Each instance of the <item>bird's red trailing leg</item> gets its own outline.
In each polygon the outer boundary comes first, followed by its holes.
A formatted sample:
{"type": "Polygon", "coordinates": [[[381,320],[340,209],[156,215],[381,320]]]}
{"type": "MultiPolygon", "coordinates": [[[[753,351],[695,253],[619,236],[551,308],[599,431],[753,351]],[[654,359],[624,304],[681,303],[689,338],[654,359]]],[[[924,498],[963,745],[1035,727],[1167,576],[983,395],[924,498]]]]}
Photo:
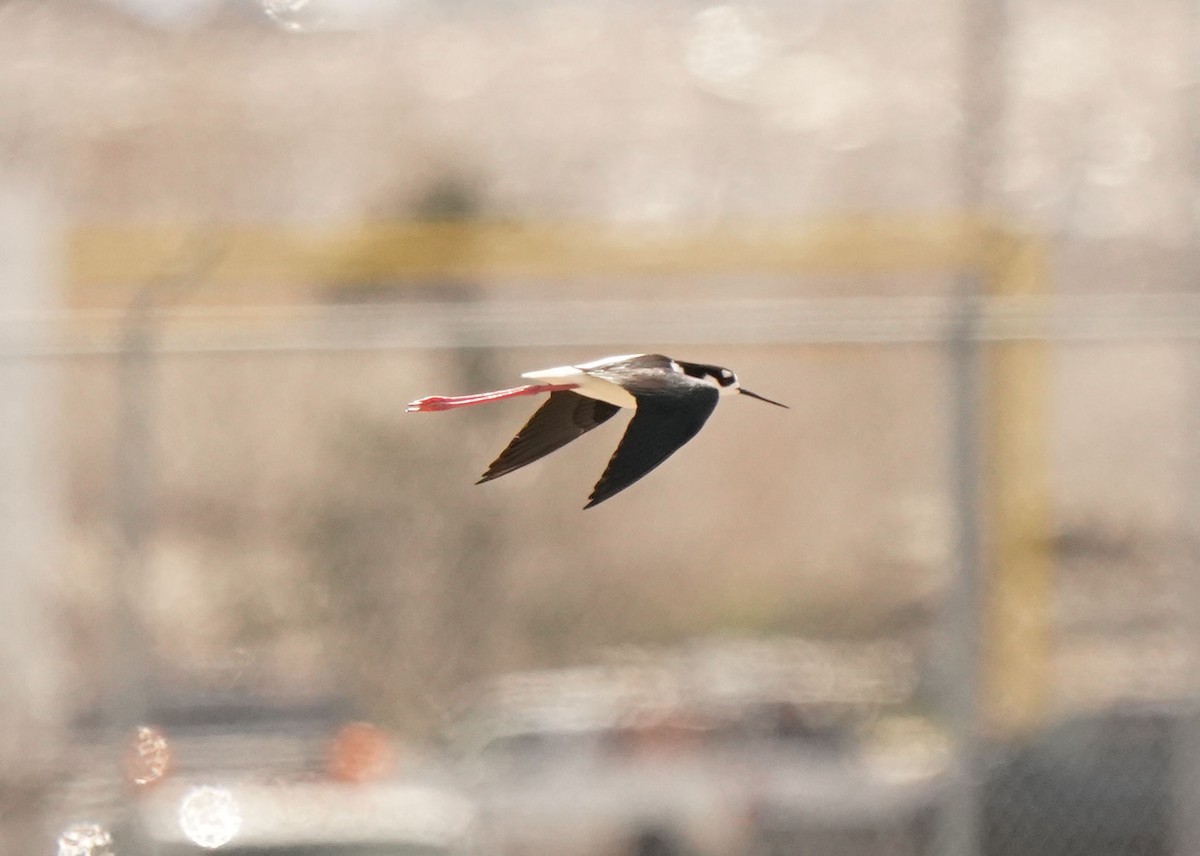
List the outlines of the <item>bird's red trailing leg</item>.
{"type": "Polygon", "coordinates": [[[568,390],[577,388],[579,384],[536,384],[507,389],[461,396],[428,396],[410,402],[406,407],[406,412],[435,412],[521,396],[568,390]]]}

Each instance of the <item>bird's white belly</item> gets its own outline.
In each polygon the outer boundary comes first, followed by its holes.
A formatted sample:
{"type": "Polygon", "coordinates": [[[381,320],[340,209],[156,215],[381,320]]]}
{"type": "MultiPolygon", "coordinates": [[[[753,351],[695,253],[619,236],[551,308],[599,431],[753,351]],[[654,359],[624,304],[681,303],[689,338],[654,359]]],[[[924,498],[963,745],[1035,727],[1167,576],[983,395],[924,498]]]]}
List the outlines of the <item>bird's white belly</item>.
{"type": "MultiPolygon", "coordinates": [[[[618,384],[591,375],[574,366],[562,366],[548,369],[524,373],[521,377],[549,382],[558,381],[577,384],[576,392],[585,396],[612,404],[618,407],[636,409],[636,399],[618,384]]],[[[603,362],[615,359],[610,357],[603,362]]]]}

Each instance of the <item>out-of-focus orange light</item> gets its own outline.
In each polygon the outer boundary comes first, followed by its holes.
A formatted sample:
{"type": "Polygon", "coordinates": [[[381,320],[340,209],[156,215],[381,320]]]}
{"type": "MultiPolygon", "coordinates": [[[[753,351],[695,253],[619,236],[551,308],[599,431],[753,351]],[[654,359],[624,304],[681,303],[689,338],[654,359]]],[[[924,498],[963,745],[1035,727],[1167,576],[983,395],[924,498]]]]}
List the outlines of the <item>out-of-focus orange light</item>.
{"type": "Polygon", "coordinates": [[[137,728],[128,742],[123,758],[124,773],[127,781],[139,787],[150,785],[162,779],[169,772],[171,764],[171,751],[169,743],[164,733],[154,727],[142,725],[137,728]]]}
{"type": "Polygon", "coordinates": [[[328,773],[336,780],[350,782],[362,782],[382,778],[393,770],[395,765],[395,751],[391,740],[383,730],[370,723],[355,722],[346,724],[337,732],[330,746],[328,762],[328,773]]]}

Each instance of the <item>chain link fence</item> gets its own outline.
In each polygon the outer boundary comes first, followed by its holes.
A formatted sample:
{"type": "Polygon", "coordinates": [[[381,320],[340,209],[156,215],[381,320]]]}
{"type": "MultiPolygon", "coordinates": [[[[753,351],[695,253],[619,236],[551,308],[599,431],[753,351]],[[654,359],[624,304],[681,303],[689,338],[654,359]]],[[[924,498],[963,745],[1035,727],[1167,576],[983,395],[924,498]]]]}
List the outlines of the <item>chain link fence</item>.
{"type": "MultiPolygon", "coordinates": [[[[428,416],[402,412],[412,397],[509,387],[522,371],[630,350],[631,340],[574,346],[506,343],[489,348],[364,346],[363,326],[402,331],[405,314],[437,318],[454,339],[456,309],[394,304],[304,314],[214,348],[168,313],[145,324],[120,353],[48,357],[61,371],[71,471],[72,559],[66,593],[76,705],[119,713],[127,728],[189,698],[329,696],[404,739],[520,755],[562,728],[556,716],[605,732],[669,708],[688,718],[686,732],[730,747],[729,733],[751,732],[870,764],[875,789],[849,787],[820,757],[782,765],[740,748],[756,783],[744,795],[756,846],[766,852],[939,852],[955,773],[954,688],[968,681],[978,686],[969,763],[979,853],[1181,853],[1173,844],[1176,740],[1186,718],[1191,634],[1180,467],[1190,453],[1186,425],[1191,337],[1175,333],[1187,298],[1163,296],[1124,315],[1070,304],[1012,314],[1003,301],[980,303],[981,412],[994,414],[999,352],[985,342],[1023,342],[1045,356],[1041,376],[1027,378],[1046,398],[1018,422],[1043,449],[1050,518],[1031,522],[1049,577],[1024,586],[1015,602],[1031,635],[1018,648],[996,644],[996,587],[1013,574],[984,549],[975,616],[956,593],[957,479],[985,487],[995,475],[995,426],[984,421],[979,460],[956,458],[952,403],[961,366],[953,298],[927,303],[918,323],[905,301],[799,303],[801,325],[782,324],[788,305],[772,305],[779,342],[721,344],[721,324],[736,329],[755,304],[715,303],[712,330],[663,350],[733,367],[747,384],[793,406],[786,414],[741,400],[725,404],[698,438],[619,501],[580,511],[621,430],[600,431],[497,484],[471,484],[529,414],[523,401],[428,416]],[[1013,692],[1038,700],[1015,728],[1002,707],[1013,692]],[[977,633],[978,665],[947,650],[977,633]],[[1100,333],[1043,339],[1040,332],[1087,329],[1100,316],[1100,333]],[[1147,332],[1157,317],[1170,336],[1147,332]]],[[[631,302],[600,326],[638,328],[638,303],[631,302]]],[[[984,545],[1008,537],[983,518],[984,545]]],[[[668,845],[647,826],[643,852],[668,845]]],[[[478,321],[488,303],[458,310],[478,321]]],[[[540,318],[573,310],[545,304],[540,318]]]]}

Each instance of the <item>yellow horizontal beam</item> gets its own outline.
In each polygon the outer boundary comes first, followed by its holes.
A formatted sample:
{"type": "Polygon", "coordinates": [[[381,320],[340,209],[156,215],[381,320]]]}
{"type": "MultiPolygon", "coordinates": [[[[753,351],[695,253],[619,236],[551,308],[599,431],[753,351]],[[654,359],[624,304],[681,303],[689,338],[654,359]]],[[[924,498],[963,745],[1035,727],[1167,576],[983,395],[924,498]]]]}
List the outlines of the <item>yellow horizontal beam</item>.
{"type": "Polygon", "coordinates": [[[76,229],[68,236],[67,274],[72,307],[119,306],[134,289],[177,277],[200,279],[209,297],[253,302],[278,296],[304,300],[312,291],[368,283],[455,278],[556,278],[715,273],[888,273],[985,267],[1004,250],[1006,233],[971,217],[918,220],[849,218],[816,223],[752,226],[697,231],[647,227],[570,224],[384,222],[348,227],[229,225],[214,228],[89,226],[76,229]]]}

